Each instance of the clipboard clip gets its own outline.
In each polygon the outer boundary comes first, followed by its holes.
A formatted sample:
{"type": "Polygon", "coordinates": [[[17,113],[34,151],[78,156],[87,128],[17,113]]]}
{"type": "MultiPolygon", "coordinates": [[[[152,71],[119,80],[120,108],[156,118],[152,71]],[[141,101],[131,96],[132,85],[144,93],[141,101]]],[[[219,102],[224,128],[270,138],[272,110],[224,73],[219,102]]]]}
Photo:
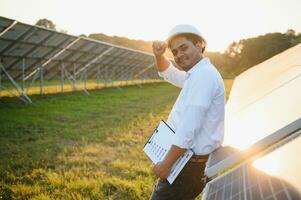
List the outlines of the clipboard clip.
{"type": "MultiPolygon", "coordinates": [[[[154,138],[154,134],[152,134],[152,135],[149,139],[145,144],[144,147],[146,144],[150,144],[152,141],[153,136],[154,138]]],[[[154,133],[158,133],[158,127],[156,127],[156,130],[155,128],[154,133]]]]}

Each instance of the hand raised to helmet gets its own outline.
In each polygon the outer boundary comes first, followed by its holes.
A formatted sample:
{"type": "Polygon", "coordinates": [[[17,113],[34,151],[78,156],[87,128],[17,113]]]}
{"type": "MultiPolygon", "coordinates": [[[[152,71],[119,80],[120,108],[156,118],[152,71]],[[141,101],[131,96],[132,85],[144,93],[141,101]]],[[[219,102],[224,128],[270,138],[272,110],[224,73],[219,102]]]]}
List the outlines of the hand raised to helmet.
{"type": "Polygon", "coordinates": [[[153,52],[155,56],[161,56],[165,53],[167,46],[166,42],[158,41],[154,41],[152,45],[153,52]]]}

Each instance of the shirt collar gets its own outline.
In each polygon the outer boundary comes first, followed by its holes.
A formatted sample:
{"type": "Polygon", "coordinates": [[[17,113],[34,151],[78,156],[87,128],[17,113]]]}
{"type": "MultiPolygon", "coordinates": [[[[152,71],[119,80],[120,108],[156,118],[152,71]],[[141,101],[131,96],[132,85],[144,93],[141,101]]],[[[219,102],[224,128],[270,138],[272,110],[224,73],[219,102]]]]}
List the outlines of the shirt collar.
{"type": "Polygon", "coordinates": [[[209,58],[205,57],[203,58],[190,69],[187,71],[186,75],[186,79],[188,79],[191,74],[195,71],[196,71],[196,69],[201,67],[201,66],[209,64],[210,62],[209,58]]]}

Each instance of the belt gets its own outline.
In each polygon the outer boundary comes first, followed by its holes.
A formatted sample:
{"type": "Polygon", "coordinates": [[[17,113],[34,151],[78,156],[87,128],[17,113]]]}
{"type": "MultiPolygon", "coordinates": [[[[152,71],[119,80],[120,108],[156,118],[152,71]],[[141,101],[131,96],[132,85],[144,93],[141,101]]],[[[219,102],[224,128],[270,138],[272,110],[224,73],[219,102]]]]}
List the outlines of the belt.
{"type": "Polygon", "coordinates": [[[200,163],[207,162],[209,155],[194,155],[190,158],[189,162],[195,162],[200,163]]]}

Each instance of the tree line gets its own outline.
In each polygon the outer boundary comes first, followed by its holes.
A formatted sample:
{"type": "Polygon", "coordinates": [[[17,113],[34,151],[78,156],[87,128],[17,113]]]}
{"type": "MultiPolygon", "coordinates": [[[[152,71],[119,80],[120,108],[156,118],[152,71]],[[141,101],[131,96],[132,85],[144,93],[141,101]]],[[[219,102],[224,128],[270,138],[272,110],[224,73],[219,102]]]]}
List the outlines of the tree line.
{"type": "MultiPolygon", "coordinates": [[[[287,49],[296,45],[301,42],[301,33],[297,34],[295,31],[291,29],[284,33],[270,33],[251,38],[239,40],[238,42],[232,42],[225,51],[224,53],[216,52],[205,52],[205,55],[209,57],[214,65],[218,68],[224,78],[233,78],[249,68],[264,61],[265,60],[287,49]]],[[[122,37],[115,36],[111,37],[101,33],[96,33],[94,34],[90,34],[88,37],[98,40],[104,41],[118,45],[119,45],[152,53],[152,41],[135,40],[122,37]]],[[[167,52],[168,57],[172,57],[171,52],[167,52]]]]}
{"type": "MultiPolygon", "coordinates": [[[[274,33],[269,33],[255,37],[232,42],[223,53],[217,52],[205,52],[205,55],[209,57],[214,65],[216,66],[224,78],[233,78],[249,68],[264,61],[265,60],[283,51],[300,43],[301,41],[301,33],[296,33],[296,31],[290,29],[283,33],[276,32],[274,33]]],[[[85,36],[93,39],[98,40],[117,45],[152,53],[152,41],[137,40],[131,39],[125,37],[113,36],[109,36],[102,33],[94,33],[87,36],[85,36]]],[[[35,24],[48,28],[56,30],[56,26],[51,20],[45,19],[41,19],[35,24]]],[[[172,57],[171,51],[167,51],[167,56],[172,57]]]]}

